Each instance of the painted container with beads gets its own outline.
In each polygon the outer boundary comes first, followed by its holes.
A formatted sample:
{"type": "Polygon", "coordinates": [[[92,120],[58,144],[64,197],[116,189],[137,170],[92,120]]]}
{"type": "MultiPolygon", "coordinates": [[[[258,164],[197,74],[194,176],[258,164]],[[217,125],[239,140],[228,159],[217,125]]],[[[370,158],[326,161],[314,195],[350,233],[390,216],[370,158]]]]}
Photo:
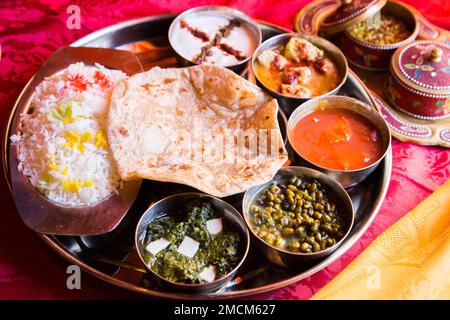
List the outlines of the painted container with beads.
{"type": "Polygon", "coordinates": [[[436,120],[450,117],[450,45],[442,42],[428,41],[418,41],[405,45],[397,50],[392,57],[390,65],[390,71],[385,84],[385,92],[387,97],[393,106],[402,111],[416,118],[427,120],[436,120]]]}

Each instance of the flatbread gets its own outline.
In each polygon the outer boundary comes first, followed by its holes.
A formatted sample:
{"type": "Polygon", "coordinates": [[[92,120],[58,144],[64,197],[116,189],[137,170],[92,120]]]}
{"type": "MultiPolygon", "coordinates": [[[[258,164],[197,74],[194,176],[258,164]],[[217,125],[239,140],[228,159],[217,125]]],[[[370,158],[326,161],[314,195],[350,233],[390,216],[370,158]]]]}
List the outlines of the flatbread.
{"type": "Polygon", "coordinates": [[[162,69],[157,67],[124,80],[115,87],[110,103],[107,126],[108,141],[120,174],[123,180],[146,179],[185,184],[218,197],[223,197],[242,192],[252,187],[270,180],[276,172],[287,160],[287,153],[283,143],[277,119],[278,106],[277,101],[266,94],[258,87],[227,69],[212,65],[200,65],[192,67],[179,69],[162,69]]]}

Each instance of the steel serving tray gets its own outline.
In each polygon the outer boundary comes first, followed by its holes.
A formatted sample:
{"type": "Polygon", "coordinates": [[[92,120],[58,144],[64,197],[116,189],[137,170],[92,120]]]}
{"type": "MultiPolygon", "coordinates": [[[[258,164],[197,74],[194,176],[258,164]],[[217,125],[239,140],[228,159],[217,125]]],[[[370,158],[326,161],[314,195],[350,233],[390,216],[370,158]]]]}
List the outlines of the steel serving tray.
{"type": "MultiPolygon", "coordinates": [[[[392,164],[392,154],[390,149],[385,158],[376,170],[362,183],[349,191],[355,210],[355,223],[349,236],[335,252],[325,259],[293,269],[284,269],[268,262],[261,264],[262,255],[252,247],[247,258],[234,279],[219,291],[207,293],[192,293],[168,290],[157,286],[155,279],[147,272],[141,263],[134,245],[134,229],[140,217],[151,202],[173,193],[191,191],[189,187],[167,183],[144,181],[139,195],[132,208],[116,229],[109,233],[93,236],[56,236],[38,233],[46,244],[69,262],[80,266],[84,271],[105,281],[123,288],[149,295],[165,298],[192,299],[214,299],[235,298],[262,293],[283,287],[310,276],[324,268],[339,258],[358,241],[375,218],[385,197],[390,179],[392,164]]],[[[176,67],[175,55],[168,43],[167,32],[175,15],[161,15],[127,21],[96,31],[73,43],[72,46],[84,46],[110,48],[133,49],[145,70],[157,66],[176,67]]],[[[354,97],[377,107],[364,84],[351,70],[348,78],[338,94],[354,97]]],[[[2,150],[3,166],[7,181],[11,183],[10,171],[8,166],[9,138],[11,131],[11,124],[16,114],[16,108],[12,109],[6,128],[2,150]]],[[[259,21],[262,30],[263,40],[278,34],[292,31],[259,21]]],[[[233,196],[225,199],[240,210],[242,200],[241,196],[233,196]]],[[[246,76],[254,82],[254,77],[248,69],[246,76]]]]}

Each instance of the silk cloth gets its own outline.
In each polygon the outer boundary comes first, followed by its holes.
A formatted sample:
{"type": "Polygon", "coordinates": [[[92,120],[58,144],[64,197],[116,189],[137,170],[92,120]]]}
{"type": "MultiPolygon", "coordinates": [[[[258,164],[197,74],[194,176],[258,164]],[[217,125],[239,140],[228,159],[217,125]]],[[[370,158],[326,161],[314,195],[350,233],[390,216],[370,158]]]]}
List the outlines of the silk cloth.
{"type": "Polygon", "coordinates": [[[449,180],[409,213],[403,217],[384,232],[348,266],[335,278],[311,298],[316,299],[450,299],[450,180],[449,180]]]}

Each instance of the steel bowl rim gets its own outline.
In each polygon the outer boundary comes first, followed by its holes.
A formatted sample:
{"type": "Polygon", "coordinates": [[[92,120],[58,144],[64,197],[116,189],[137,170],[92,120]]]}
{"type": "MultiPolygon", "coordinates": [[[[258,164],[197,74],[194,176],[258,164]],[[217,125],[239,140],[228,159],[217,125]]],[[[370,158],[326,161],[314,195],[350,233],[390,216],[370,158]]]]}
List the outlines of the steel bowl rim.
{"type": "MultiPolygon", "coordinates": [[[[332,186],[340,190],[336,193],[340,199],[350,205],[351,211],[344,214],[350,214],[350,223],[343,237],[332,246],[320,251],[308,253],[298,252],[292,252],[278,248],[266,242],[256,235],[251,225],[250,221],[248,221],[249,213],[246,207],[247,202],[250,205],[248,197],[249,192],[257,190],[257,193],[262,191],[268,183],[274,182],[275,178],[261,185],[248,189],[245,194],[242,203],[242,207],[243,217],[247,226],[247,227],[254,236],[267,247],[281,253],[289,255],[293,257],[311,257],[331,254],[335,249],[339,247],[348,236],[353,226],[355,218],[355,214],[353,204],[348,193],[340,183],[330,176],[318,170],[312,168],[299,166],[287,166],[289,167],[284,167],[278,170],[276,174],[277,175],[284,170],[299,170],[303,172],[308,172],[307,174],[301,173],[299,174],[311,178],[310,174],[314,173],[319,175],[319,178],[314,178],[321,182],[322,178],[328,179],[332,186]]],[[[282,173],[283,175],[289,173],[282,173]]]]}
{"type": "MultiPolygon", "coordinates": [[[[250,237],[248,229],[244,219],[237,209],[236,209],[230,204],[221,199],[205,193],[197,192],[184,192],[171,195],[163,198],[150,205],[144,212],[137,223],[134,234],[136,250],[141,261],[147,270],[152,274],[163,281],[175,287],[181,288],[192,289],[196,288],[199,289],[206,286],[211,286],[219,284],[236,273],[246,259],[250,248],[250,237]],[[243,234],[246,242],[242,256],[237,264],[231,271],[219,278],[211,282],[206,283],[192,284],[177,282],[167,279],[151,269],[147,264],[142,255],[142,249],[139,240],[139,228],[143,223],[144,218],[154,207],[163,202],[173,200],[173,198],[181,197],[185,197],[187,196],[194,198],[198,197],[203,198],[208,198],[217,201],[226,207],[232,215],[236,217],[242,224],[242,228],[244,231],[239,233],[243,234]]],[[[226,281],[222,284],[225,285],[226,281]]]]}
{"type": "MultiPolygon", "coordinates": [[[[262,40],[262,32],[259,24],[250,17],[243,12],[239,10],[230,7],[219,5],[206,5],[204,6],[200,6],[189,9],[177,15],[171,23],[169,27],[168,34],[168,40],[171,47],[175,53],[190,63],[195,65],[199,65],[199,64],[187,58],[176,50],[172,42],[172,33],[176,23],[181,19],[191,14],[207,11],[216,11],[235,16],[244,21],[249,25],[257,32],[254,34],[256,42],[255,52],[261,44],[262,40]]],[[[245,59],[235,64],[224,66],[221,67],[228,68],[237,68],[246,64],[252,59],[253,53],[245,59]]]]}
{"type": "MultiPolygon", "coordinates": [[[[293,32],[286,32],[269,38],[262,42],[256,49],[253,54],[250,62],[250,66],[256,79],[262,86],[266,90],[270,92],[274,96],[301,102],[302,101],[312,99],[319,98],[327,96],[336,92],[344,85],[348,78],[349,68],[347,59],[343,53],[338,47],[328,40],[317,35],[305,35],[293,32]],[[310,97],[306,97],[302,98],[284,95],[277,91],[275,91],[270,88],[262,81],[260,79],[258,75],[255,71],[254,66],[258,57],[261,52],[263,46],[272,41],[277,43],[280,39],[289,38],[293,37],[302,38],[308,40],[308,38],[313,38],[319,39],[335,50],[341,57],[344,63],[343,67],[344,71],[345,71],[339,84],[335,88],[320,95],[310,97]]],[[[330,50],[321,47],[321,49],[325,51],[329,51],[330,50]]],[[[338,63],[339,62],[333,61],[337,66],[338,63]]]]}
{"type": "MultiPolygon", "coordinates": [[[[361,172],[377,167],[386,156],[389,150],[391,145],[392,139],[388,125],[386,121],[378,111],[362,101],[351,97],[339,95],[330,95],[330,96],[314,98],[304,102],[297,107],[292,113],[288,120],[287,135],[288,141],[296,155],[300,156],[302,159],[316,167],[320,170],[325,170],[338,174],[357,173],[361,172]],[[349,170],[340,170],[326,167],[319,165],[303,156],[300,152],[297,151],[294,145],[291,140],[291,132],[294,125],[306,115],[302,116],[294,122],[293,117],[296,112],[301,112],[296,110],[301,110],[305,103],[310,103],[312,108],[314,104],[321,100],[325,100],[330,98],[333,99],[337,98],[341,99],[346,99],[355,103],[356,104],[364,105],[367,110],[372,110],[376,117],[380,119],[384,127],[385,134],[387,138],[386,145],[382,154],[376,161],[362,168],[355,169],[349,170]]],[[[372,119],[365,117],[368,120],[373,124],[372,119]]],[[[362,115],[358,112],[362,116],[362,115]]]]}

